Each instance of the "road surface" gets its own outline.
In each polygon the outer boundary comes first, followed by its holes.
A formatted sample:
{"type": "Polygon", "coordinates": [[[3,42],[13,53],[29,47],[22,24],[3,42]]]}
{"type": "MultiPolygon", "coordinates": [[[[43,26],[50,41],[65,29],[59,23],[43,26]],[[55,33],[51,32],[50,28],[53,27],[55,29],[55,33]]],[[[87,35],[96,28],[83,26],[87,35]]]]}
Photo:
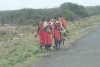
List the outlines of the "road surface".
{"type": "Polygon", "coordinates": [[[63,51],[59,51],[56,53],[50,56],[46,57],[45,57],[39,61],[35,63],[36,64],[31,67],[100,67],[100,25],[96,28],[90,33],[86,35],[82,38],[76,41],[73,46],[69,49],[67,49],[63,51]]]}

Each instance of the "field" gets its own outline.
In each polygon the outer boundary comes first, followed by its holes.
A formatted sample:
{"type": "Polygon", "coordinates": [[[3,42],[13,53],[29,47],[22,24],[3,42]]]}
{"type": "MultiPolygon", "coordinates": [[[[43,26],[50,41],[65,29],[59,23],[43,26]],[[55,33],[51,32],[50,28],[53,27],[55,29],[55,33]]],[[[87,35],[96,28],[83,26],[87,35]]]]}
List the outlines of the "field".
{"type": "MultiPolygon", "coordinates": [[[[38,60],[42,58],[42,56],[46,55],[50,55],[49,54],[45,49],[43,46],[43,50],[41,53],[40,49],[39,42],[38,43],[39,39],[38,37],[36,38],[34,37],[36,34],[37,27],[33,27],[32,25],[16,25],[12,26],[8,24],[5,24],[5,26],[0,26],[0,67],[19,67],[16,65],[22,64],[22,66],[29,67],[31,67],[31,65],[27,63],[32,62],[33,62],[38,60]]],[[[100,16],[92,16],[88,18],[82,18],[84,19],[77,20],[70,22],[65,21],[67,22],[67,26],[68,36],[69,37],[75,36],[77,33],[77,31],[79,31],[86,27],[93,25],[95,22],[99,22],[100,20],[100,16]]],[[[51,52],[55,51],[52,47],[51,49],[50,53],[51,52]]],[[[53,44],[51,45],[54,45],[54,43],[52,40],[53,44]]]]}

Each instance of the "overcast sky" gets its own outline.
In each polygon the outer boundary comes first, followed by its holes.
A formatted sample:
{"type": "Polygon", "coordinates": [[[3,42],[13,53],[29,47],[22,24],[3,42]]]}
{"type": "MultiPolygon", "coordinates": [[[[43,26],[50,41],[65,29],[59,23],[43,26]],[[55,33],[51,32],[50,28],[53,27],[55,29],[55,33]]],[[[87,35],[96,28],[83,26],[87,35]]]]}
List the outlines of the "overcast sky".
{"type": "Polygon", "coordinates": [[[77,4],[85,6],[93,6],[100,5],[100,0],[0,0],[0,10],[17,10],[23,8],[31,8],[35,9],[44,8],[48,7],[46,8],[54,8],[55,6],[59,6],[65,2],[77,3],[77,4]]]}

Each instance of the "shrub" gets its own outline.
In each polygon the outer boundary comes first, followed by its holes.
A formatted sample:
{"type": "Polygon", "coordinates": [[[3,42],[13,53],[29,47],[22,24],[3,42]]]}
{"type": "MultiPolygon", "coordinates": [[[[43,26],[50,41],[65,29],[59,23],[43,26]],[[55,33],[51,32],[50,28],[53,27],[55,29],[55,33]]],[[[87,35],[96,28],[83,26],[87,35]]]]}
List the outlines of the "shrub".
{"type": "Polygon", "coordinates": [[[36,50],[32,53],[36,54],[39,53],[39,50],[36,50]]]}
{"type": "Polygon", "coordinates": [[[5,46],[5,48],[8,48],[8,46],[5,46]]]}
{"type": "Polygon", "coordinates": [[[33,27],[38,25],[38,24],[40,20],[38,19],[37,19],[33,21],[33,27]]]}
{"type": "Polygon", "coordinates": [[[32,52],[32,49],[28,49],[28,52],[32,52]]]}
{"type": "Polygon", "coordinates": [[[73,11],[69,10],[67,10],[65,14],[66,15],[62,15],[64,16],[66,20],[72,21],[77,18],[75,17],[77,16],[73,11]]]}
{"type": "Polygon", "coordinates": [[[32,56],[29,54],[25,54],[24,58],[27,58],[32,56]]]}
{"type": "Polygon", "coordinates": [[[5,31],[0,31],[0,36],[7,34],[7,32],[5,31]]]}

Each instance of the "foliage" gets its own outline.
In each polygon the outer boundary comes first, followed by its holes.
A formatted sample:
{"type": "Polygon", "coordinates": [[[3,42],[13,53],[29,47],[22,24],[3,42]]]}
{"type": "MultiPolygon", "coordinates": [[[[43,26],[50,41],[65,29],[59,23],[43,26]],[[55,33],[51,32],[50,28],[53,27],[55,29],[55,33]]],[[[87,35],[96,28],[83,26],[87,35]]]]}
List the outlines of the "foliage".
{"type": "Polygon", "coordinates": [[[86,8],[90,15],[91,16],[100,15],[100,6],[87,6],[86,8]]]}
{"type": "Polygon", "coordinates": [[[74,21],[72,20],[76,19],[77,15],[72,11],[70,10],[66,10],[66,12],[63,16],[67,19],[66,20],[74,21]]]}
{"type": "Polygon", "coordinates": [[[10,11],[12,10],[8,11],[0,11],[0,22],[3,26],[5,23],[12,24],[21,24],[19,25],[33,24],[33,26],[36,26],[37,24],[40,20],[40,16],[44,16],[46,21],[46,17],[48,16],[52,19],[53,18],[55,17],[53,17],[54,13],[62,13],[64,17],[67,17],[65,19],[69,20],[78,19],[78,18],[81,19],[79,18],[89,17],[91,15],[96,15],[100,14],[100,6],[98,6],[84,7],[84,6],[72,3],[68,2],[70,3],[64,3],[60,5],[60,7],[53,8],[47,9],[48,8],[41,9],[37,9],[25,8],[18,10],[14,10],[10,11]],[[65,16],[66,14],[67,16],[68,17],[65,16]]]}
{"type": "MultiPolygon", "coordinates": [[[[29,31],[35,31],[35,27],[29,26],[31,25],[26,25],[18,27],[19,29],[13,28],[9,28],[8,30],[8,26],[7,28],[5,24],[4,29],[2,29],[3,31],[0,31],[3,34],[1,38],[0,36],[0,44],[2,41],[2,46],[0,46],[0,57],[3,57],[1,58],[0,59],[0,66],[3,67],[19,67],[18,65],[26,63],[24,64],[28,64],[24,66],[19,66],[22,67],[31,67],[30,63],[29,65],[30,61],[32,63],[34,61],[36,61],[42,57],[42,56],[47,54],[47,52],[45,48],[46,47],[43,47],[43,51],[41,53],[40,48],[40,46],[38,42],[39,42],[38,38],[34,38],[34,37],[36,34],[37,33],[33,33],[29,31]],[[16,34],[18,34],[21,33],[24,35],[22,36],[16,34]],[[12,30],[16,30],[16,31],[12,33],[12,30]],[[14,39],[15,37],[20,38],[18,39],[14,39]],[[6,32],[7,30],[9,32],[6,32]],[[20,31],[18,30],[20,29],[20,31]],[[4,30],[5,32],[3,32],[4,30]]],[[[71,25],[72,23],[71,21],[70,24],[67,24],[67,27],[70,26],[68,27],[70,28],[67,28],[67,29],[68,33],[68,36],[71,36],[76,34],[71,32],[76,31],[77,31],[84,28],[85,27],[92,25],[96,22],[100,21],[100,17],[94,17],[91,19],[89,18],[87,22],[82,19],[81,22],[82,20],[85,22],[80,23],[82,22],[78,23],[73,23],[73,25],[71,25]]],[[[51,49],[51,53],[55,50],[51,49]]],[[[54,45],[54,41],[51,42],[53,42],[52,46],[54,45]]],[[[17,27],[16,25],[15,27],[17,27]]]]}
{"type": "Polygon", "coordinates": [[[61,9],[62,7],[62,10],[66,10],[65,9],[73,11],[76,15],[77,13],[77,16],[84,17],[89,17],[89,14],[86,10],[84,6],[75,4],[68,2],[70,3],[65,3],[60,6],[61,9]]]}
{"type": "Polygon", "coordinates": [[[0,36],[7,34],[7,32],[5,31],[0,31],[0,36]]]}

